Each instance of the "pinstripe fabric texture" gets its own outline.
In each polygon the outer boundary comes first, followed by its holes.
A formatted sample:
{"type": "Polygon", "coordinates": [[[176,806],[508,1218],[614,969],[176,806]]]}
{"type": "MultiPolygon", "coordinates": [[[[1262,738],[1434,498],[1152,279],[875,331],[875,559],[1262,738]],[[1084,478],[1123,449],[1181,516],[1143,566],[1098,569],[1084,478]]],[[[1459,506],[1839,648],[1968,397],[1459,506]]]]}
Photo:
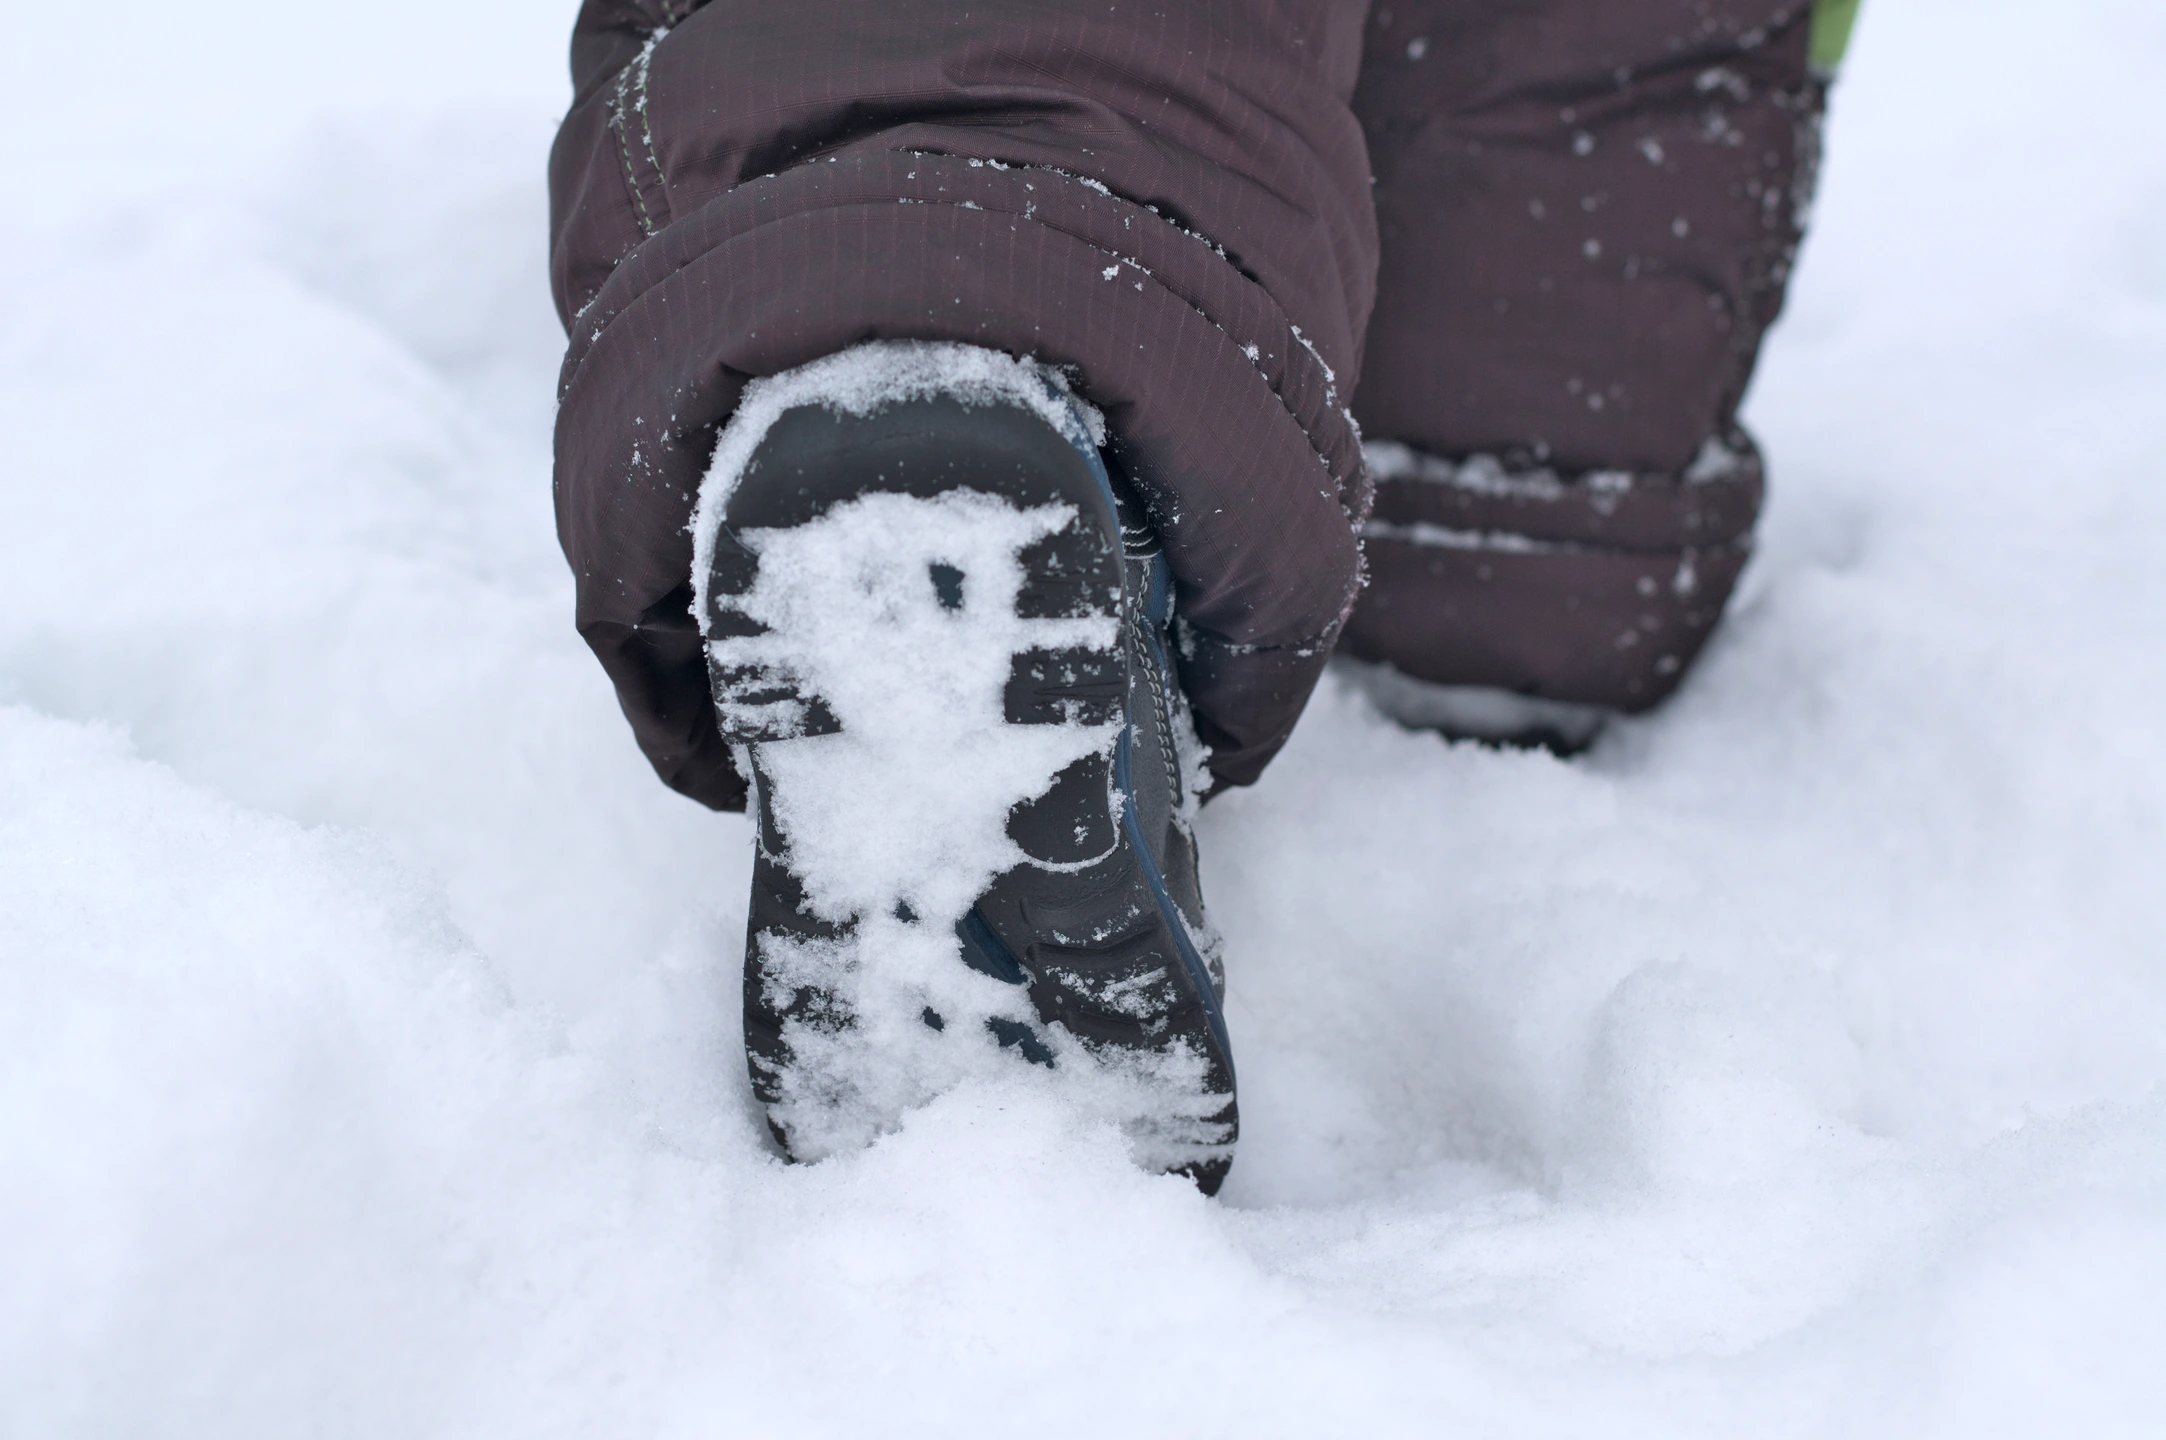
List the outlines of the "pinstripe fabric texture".
{"type": "Polygon", "coordinates": [[[715,733],[686,597],[689,510],[714,434],[747,382],[873,337],[969,341],[1063,365],[1112,424],[1112,456],[1149,503],[1177,579],[1189,694],[1221,779],[1251,780],[1289,733],[1354,601],[1369,490],[1348,406],[1373,289],[1375,250],[1363,139],[1347,103],[1358,69],[1362,0],[1196,0],[1154,8],[1065,3],[805,0],[788,6],[712,0],[657,39],[653,6],[589,5],[574,54],[613,73],[584,75],[553,159],[554,281],[570,334],[558,427],[557,520],[579,582],[579,627],[612,675],[646,753],[669,782],[711,804],[743,803],[715,733]]]}
{"type": "Polygon", "coordinates": [[[713,806],[740,807],[745,791],[716,735],[689,597],[689,511],[715,436],[747,382],[874,337],[964,340],[1063,365],[1112,424],[1112,458],[1148,500],[1176,576],[1189,693],[1221,781],[1251,781],[1284,741],[1336,642],[1422,678],[1640,709],[1672,691],[1714,624],[1747,553],[1762,491],[1760,459],[1735,417],[1763,332],[1778,310],[1812,182],[1822,90],[1807,66],[1807,0],[951,0],[586,0],[573,39],[575,98],[552,157],[552,280],[570,336],[557,433],[558,530],[578,580],[578,626],[609,672],[643,748],[667,782],[713,806]],[[1370,483],[1355,416],[1370,433],[1431,457],[1370,483]]]}
{"type": "Polygon", "coordinates": [[[1711,634],[1747,556],[1764,489],[1761,458],[1736,418],[1764,334],[1780,309],[1814,184],[1825,86],[1808,64],[1812,6],[1805,0],[1377,0],[1355,101],[1374,159],[1381,244],[1380,296],[1355,409],[1367,433],[1451,461],[1493,456],[1493,467],[1427,467],[1381,479],[1366,549],[1372,580],[1343,644],[1422,679],[1640,711],[1671,695],[1711,634]]]}

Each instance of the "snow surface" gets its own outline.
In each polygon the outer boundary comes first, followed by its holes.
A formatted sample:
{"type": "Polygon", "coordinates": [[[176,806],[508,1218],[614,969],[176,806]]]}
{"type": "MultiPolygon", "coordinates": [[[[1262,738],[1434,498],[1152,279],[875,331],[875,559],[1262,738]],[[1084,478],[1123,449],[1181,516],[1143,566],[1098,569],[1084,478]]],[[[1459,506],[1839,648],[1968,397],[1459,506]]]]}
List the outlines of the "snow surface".
{"type": "Polygon", "coordinates": [[[1207,886],[1227,940],[1246,1136],[1223,1202],[1130,1167],[1117,1134],[1025,1088],[965,1084],[865,1153],[789,1169],[767,1155],[733,1037],[748,828],[670,797],[647,773],[569,623],[570,585],[549,533],[546,441],[558,339],[543,296],[540,167],[561,89],[568,4],[379,5],[349,14],[114,0],[89,28],[64,6],[12,17],[0,286],[0,1434],[813,1435],[1022,1431],[1045,1435],[2153,1435],[2166,1393],[2166,763],[2156,743],[2166,709],[2166,168],[2152,96],[2166,18],[2136,1],[1868,4],[1838,98],[1817,233],[1750,409],[1773,462],[1774,509],[1733,618],[1678,701],[1571,762],[1440,745],[1328,691],[1266,782],[1202,817],[1207,886]]]}

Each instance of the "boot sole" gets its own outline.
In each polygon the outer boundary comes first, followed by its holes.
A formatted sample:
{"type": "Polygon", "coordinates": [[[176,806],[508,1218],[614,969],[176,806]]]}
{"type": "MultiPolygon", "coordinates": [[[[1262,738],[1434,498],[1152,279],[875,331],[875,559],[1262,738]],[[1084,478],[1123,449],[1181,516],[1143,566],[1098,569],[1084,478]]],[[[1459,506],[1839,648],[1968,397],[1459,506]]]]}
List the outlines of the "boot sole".
{"type": "MultiPolygon", "coordinates": [[[[1007,835],[1031,860],[1001,877],[955,926],[962,960],[976,971],[1027,988],[1039,1026],[1059,1025],[1095,1054],[1162,1055],[1179,1047],[1200,1060],[1193,1123],[1159,1160],[1213,1192],[1225,1174],[1236,1129],[1230,1049],[1212,979],[1144,840],[1129,774],[1131,682],[1120,626],[1137,622],[1143,597],[1128,595],[1118,505],[1102,463],[1028,410],[934,398],[853,417],[812,405],[784,412],[759,444],[724,508],[705,594],[711,681],[722,732],[750,763],[762,843],[756,858],[745,973],[745,1035],[752,1082],[786,1151],[794,1151],[789,1126],[773,1119],[793,1063],[792,1026],[834,1032],[852,1023],[816,985],[795,985],[771,957],[789,944],[835,942],[850,934],[851,920],[817,917],[780,840],[768,762],[778,747],[844,731],[842,713],[811,675],[755,653],[772,628],[746,606],[759,581],[759,535],[808,525],[863,497],[886,494],[931,501],[963,491],[998,498],[1021,510],[1060,505],[1071,518],[1021,549],[1017,620],[1112,621],[1092,643],[1024,646],[1009,655],[1001,718],[1010,726],[1121,727],[1118,740],[1065,765],[1037,798],[1013,807],[1007,835]]],[[[1037,1064],[1053,1064],[1053,1045],[1019,1020],[988,1021],[998,1042],[1037,1064]]],[[[974,577],[935,562],[924,581],[942,605],[961,609],[974,577]]],[[[924,1023],[939,1029],[946,1021],[928,1007],[924,1023]]]]}

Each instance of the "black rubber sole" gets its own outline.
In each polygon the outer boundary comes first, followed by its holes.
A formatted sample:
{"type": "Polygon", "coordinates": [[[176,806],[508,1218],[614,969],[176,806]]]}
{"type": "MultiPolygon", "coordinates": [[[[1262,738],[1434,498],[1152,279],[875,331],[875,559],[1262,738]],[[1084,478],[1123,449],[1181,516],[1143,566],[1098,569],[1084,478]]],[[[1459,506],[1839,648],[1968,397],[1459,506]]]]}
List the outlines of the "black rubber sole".
{"type": "MultiPolygon", "coordinates": [[[[1024,549],[1016,615],[1026,619],[1115,617],[1121,637],[1109,645],[1026,650],[1013,656],[1002,709],[1007,723],[1104,725],[1127,719],[1150,688],[1130,664],[1142,612],[1136,568],[1122,556],[1120,508],[1104,468],[1035,413],[1016,406],[975,406],[944,398],[902,403],[868,416],[846,416],[814,405],[785,412],[763,438],[724,509],[707,586],[709,640],[765,633],[736,602],[757,584],[759,559],[738,533],[801,526],[858,497],[884,492],[929,499],[959,489],[1001,497],[1022,509],[1058,503],[1074,512],[1070,523],[1024,549]]],[[[1089,756],[1063,770],[1044,794],[1010,813],[1008,834],[1034,861],[1003,875],[956,928],[965,964],[1027,989],[1041,1024],[1058,1024],[1094,1051],[1161,1055],[1180,1045],[1203,1057],[1197,1142],[1166,1163],[1212,1193],[1228,1171],[1236,1126],[1232,1066],[1215,989],[1140,829],[1126,737],[1111,753],[1089,756]]],[[[782,985],[763,960],[761,940],[838,940],[851,929],[812,916],[771,812],[760,759],[762,747],[839,730],[835,711],[803,678],[767,667],[724,663],[711,653],[711,679],[725,738],[750,748],[760,838],[749,909],[744,994],[747,1061],[756,1095],[770,1107],[780,1103],[792,1058],[786,1035],[792,1023],[832,1032],[848,1029],[851,1018],[817,988],[782,985]]],[[[1046,1039],[1014,1021],[993,1021],[989,1029],[1024,1061],[1052,1064],[1046,1039]]],[[[959,607],[970,579],[949,565],[932,564],[925,581],[944,606],[959,607]]],[[[770,1120],[787,1153],[788,1129],[770,1120]]]]}

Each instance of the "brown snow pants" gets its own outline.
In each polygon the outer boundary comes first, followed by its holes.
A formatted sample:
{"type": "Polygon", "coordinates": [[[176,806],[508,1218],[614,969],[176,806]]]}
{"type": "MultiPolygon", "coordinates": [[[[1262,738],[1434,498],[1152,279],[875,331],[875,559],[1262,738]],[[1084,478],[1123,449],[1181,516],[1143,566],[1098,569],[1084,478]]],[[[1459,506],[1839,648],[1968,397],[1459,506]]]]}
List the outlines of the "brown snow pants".
{"type": "Polygon", "coordinates": [[[573,41],[575,100],[552,157],[552,277],[569,334],[557,434],[558,529],[578,581],[578,621],[662,778],[708,805],[740,808],[745,791],[716,732],[689,601],[689,510],[716,434],[746,382],[873,337],[971,341],[1061,365],[1111,422],[1109,456],[1148,502],[1176,577],[1184,683],[1222,781],[1252,781],[1284,741],[1334,647],[1423,679],[1634,710],[1669,695],[1713,627],[1746,556],[1762,493],[1761,460],[1736,415],[1763,333],[1778,311],[1812,184],[1822,97],[1805,0],[975,0],[586,0],[573,41]]]}

